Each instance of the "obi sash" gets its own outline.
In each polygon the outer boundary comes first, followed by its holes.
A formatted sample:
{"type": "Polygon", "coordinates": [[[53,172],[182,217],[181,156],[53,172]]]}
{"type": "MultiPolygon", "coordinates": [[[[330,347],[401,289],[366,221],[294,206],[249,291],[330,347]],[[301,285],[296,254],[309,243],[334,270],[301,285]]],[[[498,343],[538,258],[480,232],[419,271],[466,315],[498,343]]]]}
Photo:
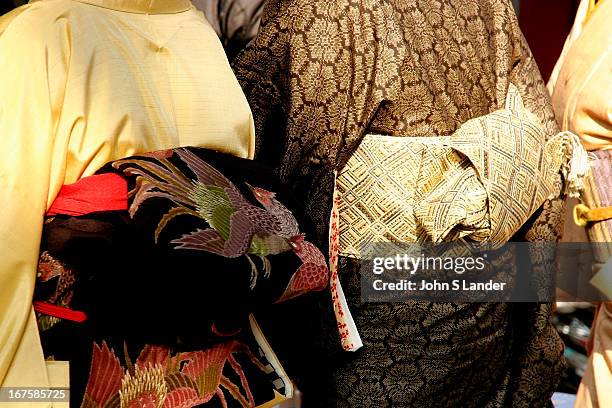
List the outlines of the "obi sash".
{"type": "Polygon", "coordinates": [[[507,242],[546,200],[559,195],[561,175],[565,175],[570,188],[577,189],[578,177],[569,173],[570,159],[573,153],[583,164],[573,166],[580,176],[586,173],[586,155],[575,135],[562,133],[545,142],[546,135],[537,118],[524,107],[517,89],[510,85],[505,108],[466,122],[451,136],[415,137],[396,137],[372,135],[366,137],[338,176],[339,211],[340,215],[340,255],[360,258],[362,247],[369,243],[392,243],[447,242],[461,239],[497,245],[507,242]]]}
{"type": "Polygon", "coordinates": [[[437,243],[462,240],[495,248],[507,242],[547,200],[561,194],[561,179],[565,180],[565,191],[575,196],[582,187],[582,179],[588,171],[587,155],[576,136],[568,132],[560,133],[549,140],[537,118],[525,108],[517,88],[510,84],[504,107],[487,115],[470,120],[449,136],[415,137],[397,137],[368,134],[337,176],[329,246],[337,251],[330,259],[335,310],[343,345],[346,350],[357,350],[362,344],[342,292],[337,275],[337,255],[368,260],[373,243],[397,247],[401,252],[402,244],[419,243],[437,243]]]}
{"type": "Polygon", "coordinates": [[[138,397],[139,382],[156,378],[155,399],[173,402],[168,406],[191,406],[221,401],[228,406],[271,406],[292,397],[293,387],[254,319],[256,310],[328,287],[329,273],[326,258],[311,241],[313,227],[302,220],[299,207],[284,186],[274,177],[272,170],[256,162],[198,148],[181,148],[131,157],[109,163],[95,175],[63,188],[50,208],[45,221],[34,302],[45,353],[71,362],[76,373],[89,366],[89,381],[72,374],[71,387],[82,398],[83,406],[114,406],[113,399],[121,398],[122,407],[138,397]],[[81,350],[94,344],[91,353],[81,350]]]}

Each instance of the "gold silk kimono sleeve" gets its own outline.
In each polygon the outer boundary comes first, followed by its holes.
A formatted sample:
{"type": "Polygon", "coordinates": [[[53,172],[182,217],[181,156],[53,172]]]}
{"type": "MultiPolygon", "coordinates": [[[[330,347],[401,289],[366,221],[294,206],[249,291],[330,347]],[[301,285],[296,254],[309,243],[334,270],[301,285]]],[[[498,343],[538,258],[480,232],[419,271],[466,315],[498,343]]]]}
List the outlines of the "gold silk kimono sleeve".
{"type": "Polygon", "coordinates": [[[254,149],[254,129],[251,112],[214,31],[199,12],[186,0],[143,1],[99,0],[77,1],[69,0],[35,1],[0,18],[0,197],[3,206],[0,212],[0,387],[46,387],[57,382],[48,376],[32,308],[32,298],[44,215],[62,186],[92,174],[107,162],[138,153],[182,146],[206,147],[241,157],[252,158],[254,149]]]}
{"type": "MultiPolygon", "coordinates": [[[[569,130],[580,136],[585,148],[592,151],[612,149],[612,30],[610,29],[612,17],[612,4],[608,1],[600,1],[597,7],[589,16],[579,15],[561,56],[555,68],[556,76],[549,82],[555,114],[563,130],[569,130]]],[[[583,1],[580,9],[585,9],[589,1],[583,1]]]]}

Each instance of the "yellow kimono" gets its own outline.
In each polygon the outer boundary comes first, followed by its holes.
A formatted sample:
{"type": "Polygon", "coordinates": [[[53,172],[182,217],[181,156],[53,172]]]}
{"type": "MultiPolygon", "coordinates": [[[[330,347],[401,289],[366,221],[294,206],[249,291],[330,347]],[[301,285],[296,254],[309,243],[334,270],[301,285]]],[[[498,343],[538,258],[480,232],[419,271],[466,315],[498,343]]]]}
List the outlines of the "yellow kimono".
{"type": "Polygon", "coordinates": [[[32,2],[0,18],[0,217],[0,387],[44,387],[65,382],[66,370],[45,363],[31,304],[44,214],[62,186],[92,174],[107,162],[142,152],[189,145],[211,148],[250,159],[254,151],[254,127],[249,106],[231,70],[215,32],[188,0],[42,0],[32,2]],[[59,372],[64,379],[58,382],[54,377],[59,372]]]}
{"type": "Polygon", "coordinates": [[[600,0],[595,7],[592,0],[582,0],[574,26],[567,40],[562,54],[556,65],[548,85],[556,117],[563,130],[569,130],[578,134],[587,150],[612,149],[612,29],[612,4],[608,1],[600,0]]]}
{"type": "MultiPolygon", "coordinates": [[[[608,0],[598,0],[596,7],[593,0],[582,0],[575,23],[549,84],[556,115],[563,129],[576,132],[587,149],[594,151],[597,158],[592,164],[595,178],[588,181],[586,190],[582,197],[583,202],[591,208],[609,207],[611,203],[600,197],[600,193],[610,188],[610,179],[603,174],[611,174],[604,169],[610,166],[610,149],[612,149],[612,32],[610,28],[612,19],[612,2],[608,0]]],[[[604,408],[612,405],[612,302],[603,302],[600,306],[594,322],[592,335],[593,347],[576,399],[575,408],[604,408]]],[[[608,242],[611,231],[609,221],[591,224],[587,231],[591,240],[597,242],[608,242]]],[[[599,272],[591,283],[608,295],[612,293],[610,273],[599,272]]],[[[601,263],[605,262],[610,250],[608,244],[608,252],[598,253],[601,263]]]]}

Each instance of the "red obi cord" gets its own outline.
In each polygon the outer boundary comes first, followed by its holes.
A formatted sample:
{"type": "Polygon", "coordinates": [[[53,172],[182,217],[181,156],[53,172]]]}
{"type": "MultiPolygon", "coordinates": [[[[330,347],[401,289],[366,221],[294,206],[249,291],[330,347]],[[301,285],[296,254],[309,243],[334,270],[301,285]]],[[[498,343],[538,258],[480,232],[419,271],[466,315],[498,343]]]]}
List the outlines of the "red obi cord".
{"type": "Polygon", "coordinates": [[[73,184],[63,186],[55,200],[47,212],[47,216],[63,215],[78,216],[96,212],[128,210],[128,192],[127,181],[122,177],[113,173],[102,174],[86,177],[73,184]]]}
{"type": "Polygon", "coordinates": [[[37,312],[54,317],[79,323],[81,323],[87,320],[87,316],[84,312],[80,311],[73,310],[68,308],[58,306],[44,302],[37,301],[33,302],[34,310],[37,312]]]}
{"type": "MultiPolygon", "coordinates": [[[[46,214],[49,217],[58,215],[79,216],[97,212],[128,210],[128,191],[127,180],[113,172],[86,177],[73,184],[63,186],[58,195],[46,214]]],[[[84,312],[58,306],[46,302],[34,301],[34,310],[40,313],[62,319],[80,323],[88,319],[84,312]]]]}

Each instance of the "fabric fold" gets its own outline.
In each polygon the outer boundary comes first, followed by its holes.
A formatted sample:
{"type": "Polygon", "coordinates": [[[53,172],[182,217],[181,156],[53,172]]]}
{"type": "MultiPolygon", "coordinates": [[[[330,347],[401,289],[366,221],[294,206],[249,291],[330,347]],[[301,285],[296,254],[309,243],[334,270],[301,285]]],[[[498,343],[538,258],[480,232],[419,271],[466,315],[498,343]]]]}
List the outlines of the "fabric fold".
{"type": "Polygon", "coordinates": [[[588,162],[586,154],[574,135],[568,132],[561,133],[546,141],[546,133],[536,116],[526,109],[517,88],[510,84],[504,108],[468,121],[450,136],[415,137],[397,137],[368,134],[338,177],[340,201],[340,255],[361,258],[365,247],[373,243],[389,243],[441,242],[461,239],[498,246],[509,241],[528,219],[549,199],[559,195],[559,187],[562,175],[566,185],[565,191],[571,193],[582,188],[581,178],[588,172],[588,162]]]}

